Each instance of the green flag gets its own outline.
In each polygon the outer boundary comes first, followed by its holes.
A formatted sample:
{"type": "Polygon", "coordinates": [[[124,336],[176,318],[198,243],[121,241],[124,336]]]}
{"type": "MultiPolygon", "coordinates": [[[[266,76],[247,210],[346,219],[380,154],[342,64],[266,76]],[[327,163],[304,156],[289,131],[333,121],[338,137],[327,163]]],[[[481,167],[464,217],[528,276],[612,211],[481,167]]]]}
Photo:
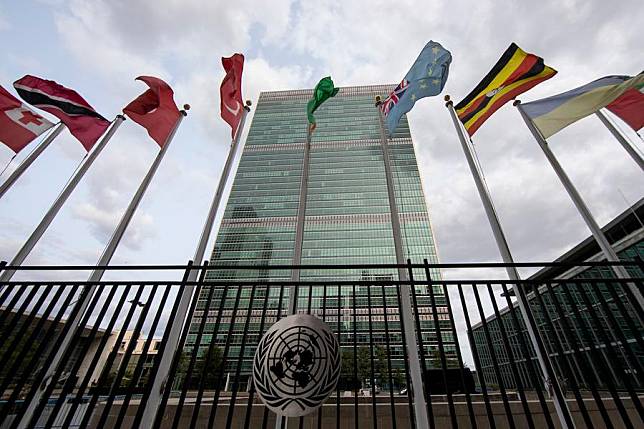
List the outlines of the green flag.
{"type": "Polygon", "coordinates": [[[316,124],[315,118],[313,114],[320,106],[325,101],[329,98],[334,96],[338,93],[339,89],[334,87],[334,84],[331,77],[323,77],[316,86],[313,92],[313,97],[307,104],[307,113],[308,121],[310,125],[311,131],[315,128],[316,124]]]}

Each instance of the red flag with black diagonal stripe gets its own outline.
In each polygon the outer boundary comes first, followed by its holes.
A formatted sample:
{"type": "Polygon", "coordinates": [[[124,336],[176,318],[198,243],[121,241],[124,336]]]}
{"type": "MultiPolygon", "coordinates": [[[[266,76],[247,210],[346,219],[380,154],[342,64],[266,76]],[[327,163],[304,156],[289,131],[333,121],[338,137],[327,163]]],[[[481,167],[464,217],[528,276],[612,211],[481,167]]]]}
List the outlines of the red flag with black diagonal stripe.
{"type": "Polygon", "coordinates": [[[23,100],[59,118],[79,141],[88,152],[111,123],[98,113],[76,92],[53,81],[42,79],[31,75],[27,75],[13,83],[14,87],[23,100]]]}

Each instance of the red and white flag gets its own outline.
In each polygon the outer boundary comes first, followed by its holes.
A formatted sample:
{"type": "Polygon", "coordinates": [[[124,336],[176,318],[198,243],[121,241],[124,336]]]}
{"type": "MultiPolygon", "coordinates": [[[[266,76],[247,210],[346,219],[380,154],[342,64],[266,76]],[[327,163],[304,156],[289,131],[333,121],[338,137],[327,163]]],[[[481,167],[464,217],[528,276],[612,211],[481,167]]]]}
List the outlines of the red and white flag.
{"type": "Polygon", "coordinates": [[[147,129],[149,135],[162,147],[163,147],[176,124],[181,114],[174,101],[173,96],[173,91],[169,85],[159,78],[148,76],[140,76],[135,79],[144,81],[150,88],[126,106],[123,110],[132,120],[147,129]]]}
{"type": "Polygon", "coordinates": [[[221,117],[232,127],[231,134],[233,139],[235,138],[243,112],[243,101],[241,91],[242,76],[244,57],[242,54],[237,53],[230,57],[222,57],[222,64],[226,73],[221,85],[220,91],[221,105],[221,117]]]}
{"type": "Polygon", "coordinates": [[[33,111],[3,88],[0,85],[0,141],[10,148],[16,153],[23,149],[30,142],[35,138],[47,130],[51,128],[54,124],[33,111]]]}
{"type": "Polygon", "coordinates": [[[77,138],[88,152],[111,123],[98,113],[76,92],[53,81],[42,79],[31,75],[27,75],[13,83],[18,93],[26,102],[47,112],[59,118],[67,127],[73,135],[77,138]]]}

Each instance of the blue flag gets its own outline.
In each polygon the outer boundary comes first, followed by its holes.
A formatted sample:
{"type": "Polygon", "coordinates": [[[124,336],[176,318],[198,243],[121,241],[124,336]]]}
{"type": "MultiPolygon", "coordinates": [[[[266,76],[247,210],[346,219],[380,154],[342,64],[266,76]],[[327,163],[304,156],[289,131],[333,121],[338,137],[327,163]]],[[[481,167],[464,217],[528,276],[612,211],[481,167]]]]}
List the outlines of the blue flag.
{"type": "Polygon", "coordinates": [[[423,49],[407,74],[401,82],[380,106],[385,118],[385,122],[389,135],[393,134],[402,116],[411,110],[418,99],[439,94],[443,89],[448,76],[449,66],[452,60],[451,53],[444,48],[437,42],[429,41],[423,49]]]}

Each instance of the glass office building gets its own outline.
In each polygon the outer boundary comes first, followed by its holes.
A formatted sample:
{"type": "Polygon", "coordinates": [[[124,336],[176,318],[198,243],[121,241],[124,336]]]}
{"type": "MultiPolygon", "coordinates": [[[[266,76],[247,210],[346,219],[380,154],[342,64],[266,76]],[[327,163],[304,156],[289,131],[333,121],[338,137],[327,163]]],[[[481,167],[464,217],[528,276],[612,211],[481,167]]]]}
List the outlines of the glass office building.
{"type": "MultiPolygon", "coordinates": [[[[622,286],[609,282],[615,275],[609,267],[577,267],[571,270],[560,267],[547,267],[531,276],[531,280],[549,282],[553,279],[607,279],[606,283],[584,283],[580,286],[569,283],[551,283],[553,294],[543,285],[533,289],[527,296],[540,332],[560,380],[567,385],[571,385],[567,372],[571,374],[580,388],[588,389],[594,383],[604,390],[607,385],[607,377],[611,377],[618,389],[625,389],[624,379],[632,377],[635,388],[640,391],[644,388],[641,377],[625,357],[625,349],[614,344],[608,346],[604,343],[589,313],[581,293],[587,296],[595,311],[602,315],[606,311],[599,297],[599,293],[610,309],[615,320],[638,360],[640,366],[644,364],[644,350],[640,347],[644,332],[644,325],[637,323],[636,313],[622,286]],[[634,321],[636,330],[631,329],[624,314],[620,310],[608,288],[612,288],[629,313],[627,317],[634,321]],[[592,357],[599,354],[607,363],[608,373],[604,373],[593,364],[599,359],[592,357]],[[606,347],[612,347],[616,352],[618,360],[611,360],[606,351],[606,347]],[[566,320],[562,320],[556,309],[553,295],[562,310],[566,320]],[[558,354],[557,343],[561,346],[565,356],[558,354]],[[589,362],[589,371],[582,370],[589,362]],[[578,311],[581,319],[576,316],[574,309],[578,311]],[[547,319],[552,320],[552,327],[547,323],[547,319]],[[564,286],[569,293],[563,291],[564,286]]],[[[477,349],[486,383],[493,388],[500,384],[494,370],[493,353],[498,362],[503,385],[507,388],[516,388],[517,383],[512,374],[510,360],[515,362],[523,387],[534,388],[527,365],[531,365],[537,371],[538,365],[534,349],[529,346],[529,356],[525,356],[520,346],[519,334],[529,343],[526,326],[516,302],[513,307],[499,310],[500,319],[494,315],[474,325],[470,337],[471,347],[477,349]],[[501,334],[500,323],[504,326],[512,351],[512,356],[508,356],[501,334]],[[519,322],[519,333],[514,325],[511,312],[514,312],[519,322]],[[488,346],[485,328],[489,331],[492,349],[488,346]]],[[[644,218],[644,198],[636,204],[618,216],[602,230],[622,261],[644,261],[644,228],[640,220],[644,218]]],[[[593,237],[589,237],[555,262],[604,261],[604,257],[593,237]]],[[[628,270],[633,279],[641,279],[644,275],[642,267],[628,266],[628,270]]],[[[614,334],[604,319],[602,325],[608,338],[613,338],[614,334]]]]}
{"type": "MultiPolygon", "coordinates": [[[[385,97],[396,85],[342,87],[337,95],[324,103],[316,113],[317,127],[311,138],[310,164],[301,265],[362,264],[366,266],[355,269],[306,269],[301,271],[301,281],[386,280],[398,278],[395,270],[368,268],[367,264],[395,264],[396,260],[375,96],[385,97]]],[[[293,264],[298,204],[307,127],[306,104],[313,90],[261,92],[211,258],[212,269],[206,277],[210,280],[242,280],[279,283],[291,279],[290,269],[267,270],[261,267],[293,264]],[[253,269],[215,269],[216,266],[253,265],[253,269]]],[[[388,307],[387,318],[392,354],[402,366],[402,346],[395,289],[378,287],[329,285],[299,289],[298,311],[317,314],[333,327],[340,325],[341,345],[369,343],[369,335],[374,344],[384,344],[384,304],[388,307]],[[357,337],[352,336],[355,322],[357,337]]],[[[265,316],[264,332],[277,319],[280,306],[282,317],[287,309],[288,289],[258,287],[249,315],[250,291],[243,290],[238,311],[231,313],[238,289],[228,288],[223,313],[219,314],[223,290],[219,285],[209,309],[200,354],[212,340],[214,329],[220,316],[216,345],[223,349],[230,335],[226,371],[235,371],[243,339],[245,343],[242,373],[247,373],[259,337],[260,319],[265,316]],[[243,326],[250,315],[247,335],[243,338],[243,326]]],[[[407,118],[403,116],[399,126],[389,142],[397,204],[401,220],[402,240],[405,256],[415,262],[437,262],[434,240],[407,118]]],[[[423,333],[430,353],[436,346],[427,286],[419,286],[417,295],[423,333]]],[[[208,289],[201,293],[186,346],[194,345],[199,322],[205,314],[208,289]]],[[[451,327],[442,289],[434,287],[441,326],[451,327]]],[[[454,353],[453,339],[444,331],[443,336],[447,353],[454,353]]]]}

